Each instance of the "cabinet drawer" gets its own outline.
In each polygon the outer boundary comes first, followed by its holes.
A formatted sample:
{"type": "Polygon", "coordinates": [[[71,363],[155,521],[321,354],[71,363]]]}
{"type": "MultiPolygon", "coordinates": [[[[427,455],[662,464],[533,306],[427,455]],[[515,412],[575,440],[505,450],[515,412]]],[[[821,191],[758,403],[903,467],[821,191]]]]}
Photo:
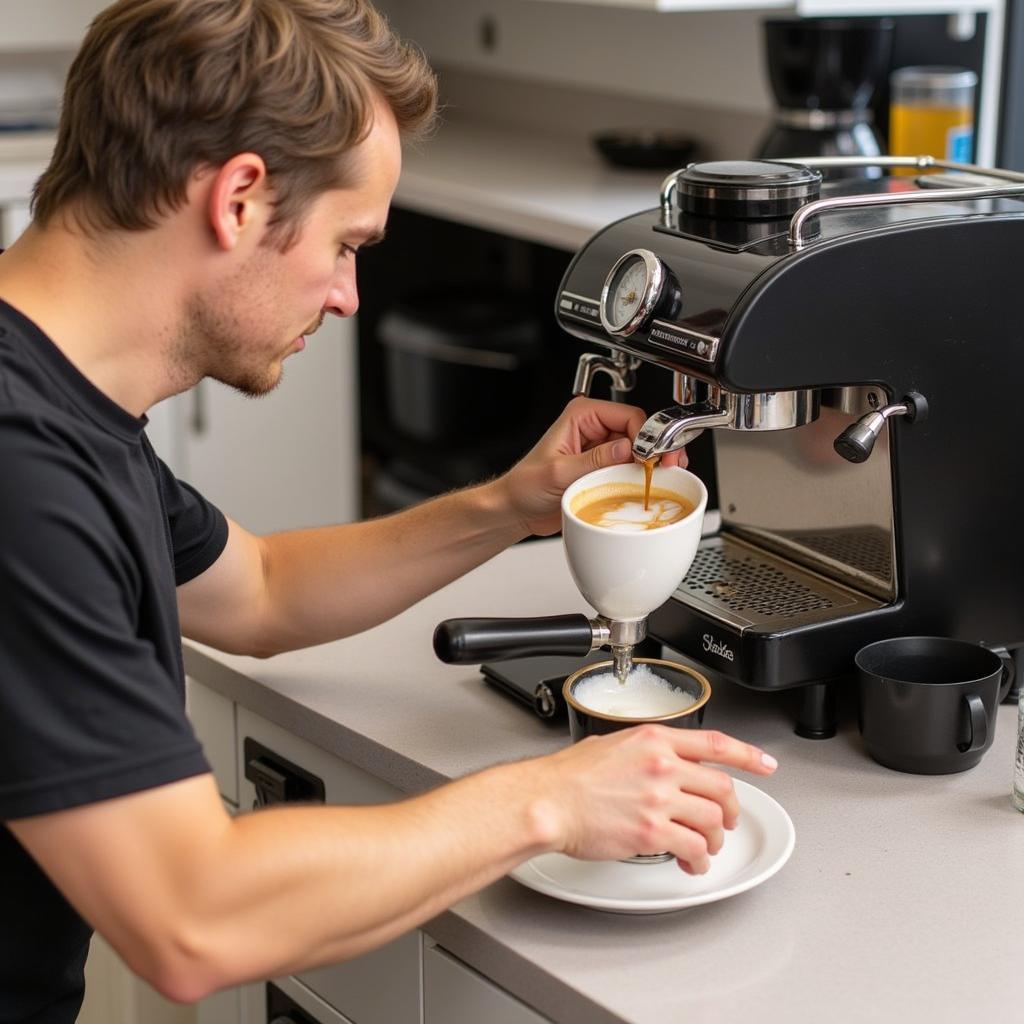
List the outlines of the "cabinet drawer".
{"type": "Polygon", "coordinates": [[[237,766],[235,720],[235,706],[233,702],[191,678],[186,676],[186,711],[212,770],[222,797],[237,807],[239,800],[237,766]]]}
{"type": "Polygon", "coordinates": [[[424,949],[424,1011],[423,1024],[549,1024],[548,1020],[438,946],[426,945],[424,949]]]}
{"type": "MultiPolygon", "coordinates": [[[[341,964],[316,969],[298,976],[301,982],[355,1024],[420,1024],[420,985],[421,935],[415,930],[377,950],[341,964]]],[[[323,782],[326,802],[337,804],[376,804],[389,802],[403,796],[396,788],[349,764],[240,706],[237,711],[240,801],[240,811],[252,810],[256,799],[255,786],[245,777],[244,748],[247,737],[323,782]]]]}

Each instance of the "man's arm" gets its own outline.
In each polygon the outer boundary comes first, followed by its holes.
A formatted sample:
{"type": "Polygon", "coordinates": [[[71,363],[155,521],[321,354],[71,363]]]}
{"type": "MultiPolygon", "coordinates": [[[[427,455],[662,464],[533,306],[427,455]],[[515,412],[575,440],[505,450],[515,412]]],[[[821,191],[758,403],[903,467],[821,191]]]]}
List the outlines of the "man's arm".
{"type": "Polygon", "coordinates": [[[226,651],[263,656],[337,639],[378,625],[530,533],[551,534],[560,528],[560,499],[565,488],[585,472],[631,459],[631,442],[646,416],[636,407],[576,398],[528,455],[508,473],[484,485],[449,494],[390,516],[365,522],[256,537],[232,523],[226,548],[214,566],[177,590],[183,635],[226,651]]]}
{"type": "Polygon", "coordinates": [[[525,534],[502,507],[492,484],[447,495],[396,514],[363,522],[279,533],[259,538],[231,521],[225,550],[210,569],[178,589],[178,602],[183,635],[226,651],[264,656],[353,635],[381,623],[496,554],[525,534]]]}
{"type": "Polygon", "coordinates": [[[81,915],[109,941],[131,968],[168,997],[193,1002],[216,989],[346,959],[387,942],[497,878],[529,856],[555,849],[586,859],[611,859],[670,850],[690,872],[705,872],[739,813],[730,776],[698,761],[711,761],[767,775],[775,764],[758,749],[717,733],[646,726],[574,744],[549,757],[492,768],[400,803],[374,807],[279,807],[231,818],[224,811],[211,776],[205,775],[119,798],[7,823],[16,837],[81,915]]]}

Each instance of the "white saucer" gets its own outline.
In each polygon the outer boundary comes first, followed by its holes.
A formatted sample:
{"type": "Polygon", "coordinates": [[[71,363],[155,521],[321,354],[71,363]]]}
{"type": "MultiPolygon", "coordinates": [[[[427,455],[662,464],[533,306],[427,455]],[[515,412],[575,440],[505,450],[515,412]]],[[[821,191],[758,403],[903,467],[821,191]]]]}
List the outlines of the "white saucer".
{"type": "Polygon", "coordinates": [[[738,828],[726,833],[723,849],[711,859],[711,869],[703,876],[691,876],[682,871],[674,860],[660,864],[637,864],[578,860],[559,853],[541,855],[518,866],[509,875],[527,887],[562,900],[612,912],[636,914],[663,913],[727,898],[755,887],[775,874],[786,862],[794,849],[795,831],[789,815],[773,798],[743,780],[733,779],[741,810],[738,828]]]}

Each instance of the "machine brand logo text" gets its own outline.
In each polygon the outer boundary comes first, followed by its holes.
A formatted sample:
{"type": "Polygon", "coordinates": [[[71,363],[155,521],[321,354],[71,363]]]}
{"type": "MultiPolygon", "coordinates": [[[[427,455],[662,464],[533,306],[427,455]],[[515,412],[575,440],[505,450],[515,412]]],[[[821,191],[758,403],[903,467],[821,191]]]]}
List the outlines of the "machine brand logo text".
{"type": "Polygon", "coordinates": [[[716,641],[711,634],[703,634],[703,648],[705,652],[713,653],[731,662],[734,661],[734,653],[724,641],[716,641]]]}

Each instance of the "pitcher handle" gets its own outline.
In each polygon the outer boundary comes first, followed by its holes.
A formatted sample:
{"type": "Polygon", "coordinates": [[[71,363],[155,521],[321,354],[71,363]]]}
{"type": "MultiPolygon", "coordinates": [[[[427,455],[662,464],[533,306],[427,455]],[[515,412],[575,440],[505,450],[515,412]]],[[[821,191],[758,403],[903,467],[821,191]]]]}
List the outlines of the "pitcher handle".
{"type": "Polygon", "coordinates": [[[970,738],[968,743],[958,745],[958,749],[964,754],[985,748],[988,737],[988,718],[981,698],[976,694],[964,695],[968,710],[970,729],[970,738]]]}

